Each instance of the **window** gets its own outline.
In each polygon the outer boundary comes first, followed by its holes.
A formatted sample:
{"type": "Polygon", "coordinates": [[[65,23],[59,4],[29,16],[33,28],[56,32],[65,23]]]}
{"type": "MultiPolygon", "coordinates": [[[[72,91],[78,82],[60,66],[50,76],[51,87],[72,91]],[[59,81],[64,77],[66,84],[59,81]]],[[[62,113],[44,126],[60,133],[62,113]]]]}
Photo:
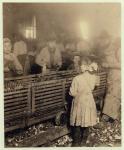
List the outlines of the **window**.
{"type": "Polygon", "coordinates": [[[36,17],[35,16],[31,19],[33,20],[26,20],[22,23],[18,24],[19,25],[18,28],[19,26],[19,31],[21,35],[22,35],[27,39],[36,39],[36,17]]]}
{"type": "Polygon", "coordinates": [[[32,20],[32,22],[31,26],[27,26],[25,29],[25,37],[28,39],[36,39],[36,17],[34,16],[32,20]]]}

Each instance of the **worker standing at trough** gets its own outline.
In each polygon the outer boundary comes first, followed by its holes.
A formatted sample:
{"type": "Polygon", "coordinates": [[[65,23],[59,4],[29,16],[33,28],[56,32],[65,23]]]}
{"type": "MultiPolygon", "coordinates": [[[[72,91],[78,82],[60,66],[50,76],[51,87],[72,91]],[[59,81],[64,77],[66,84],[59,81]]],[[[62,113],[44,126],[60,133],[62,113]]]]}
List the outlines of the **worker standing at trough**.
{"type": "Polygon", "coordinates": [[[96,46],[99,51],[100,51],[102,58],[101,65],[108,70],[107,73],[107,87],[104,103],[102,114],[102,120],[106,122],[110,122],[113,123],[120,119],[120,115],[121,97],[121,62],[120,57],[121,57],[120,53],[121,45],[121,40],[118,36],[118,38],[114,38],[105,30],[100,33],[96,40],[96,46]]]}
{"type": "Polygon", "coordinates": [[[22,66],[19,61],[17,57],[12,53],[12,47],[11,40],[7,38],[4,38],[3,41],[4,58],[4,73],[5,77],[10,77],[19,75],[23,74],[23,70],[22,66]]]}
{"type": "Polygon", "coordinates": [[[103,114],[102,119],[106,120],[104,121],[109,121],[113,123],[115,120],[119,120],[120,116],[118,115],[120,115],[121,97],[121,72],[120,53],[121,45],[120,38],[116,38],[118,39],[113,40],[107,49],[106,48],[104,52],[105,54],[105,61],[103,62],[103,66],[107,68],[108,68],[108,79],[107,77],[108,85],[107,83],[108,87],[106,94],[105,101],[103,109],[103,114]]]}
{"type": "Polygon", "coordinates": [[[29,66],[27,64],[27,60],[29,59],[28,55],[27,44],[26,43],[20,35],[16,35],[15,38],[15,42],[13,48],[13,52],[14,54],[18,59],[23,68],[23,75],[27,75],[28,74],[29,66]]]}
{"type": "Polygon", "coordinates": [[[62,58],[61,53],[57,46],[56,41],[56,39],[54,38],[50,38],[47,42],[47,46],[42,49],[41,50],[39,54],[37,54],[35,61],[37,65],[41,67],[41,72],[45,73],[46,72],[50,70],[59,70],[60,67],[61,69],[62,63],[62,58]]]}

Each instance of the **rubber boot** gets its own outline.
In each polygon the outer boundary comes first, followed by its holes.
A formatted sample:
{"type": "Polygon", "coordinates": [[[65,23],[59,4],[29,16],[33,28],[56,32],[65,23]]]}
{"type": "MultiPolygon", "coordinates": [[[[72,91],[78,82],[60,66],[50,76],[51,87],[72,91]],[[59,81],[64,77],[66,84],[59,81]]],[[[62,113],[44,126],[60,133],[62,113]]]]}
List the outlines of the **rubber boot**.
{"type": "Polygon", "coordinates": [[[74,128],[73,126],[72,134],[73,140],[72,147],[79,147],[81,142],[81,127],[79,126],[75,126],[74,128]]]}

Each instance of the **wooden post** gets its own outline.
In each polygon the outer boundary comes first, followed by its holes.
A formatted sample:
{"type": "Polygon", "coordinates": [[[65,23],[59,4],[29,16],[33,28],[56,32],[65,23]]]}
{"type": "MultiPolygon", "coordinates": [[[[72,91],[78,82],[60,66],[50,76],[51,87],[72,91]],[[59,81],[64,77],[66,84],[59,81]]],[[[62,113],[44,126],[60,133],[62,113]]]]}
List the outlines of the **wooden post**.
{"type": "Polygon", "coordinates": [[[62,84],[63,94],[63,102],[64,106],[66,102],[65,99],[65,93],[66,95],[65,90],[65,84],[66,80],[62,80],[62,84]]]}
{"type": "Polygon", "coordinates": [[[32,100],[31,95],[31,85],[28,85],[28,97],[27,102],[28,106],[28,110],[31,114],[31,98],[32,100]]]}
{"type": "Polygon", "coordinates": [[[32,99],[32,113],[35,112],[35,88],[33,84],[32,85],[32,97],[31,95],[32,99]]]}

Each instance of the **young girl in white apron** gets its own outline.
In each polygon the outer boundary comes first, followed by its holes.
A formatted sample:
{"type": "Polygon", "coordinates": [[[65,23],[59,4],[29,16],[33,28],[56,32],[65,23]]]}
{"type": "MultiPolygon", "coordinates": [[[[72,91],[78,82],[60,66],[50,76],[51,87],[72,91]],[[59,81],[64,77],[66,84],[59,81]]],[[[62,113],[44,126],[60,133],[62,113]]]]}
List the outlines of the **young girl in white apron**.
{"type": "Polygon", "coordinates": [[[73,128],[72,132],[73,138],[73,145],[71,146],[80,146],[81,141],[83,136],[84,130],[91,126],[92,126],[96,125],[97,121],[97,116],[96,105],[93,96],[92,91],[93,91],[95,86],[98,85],[98,76],[97,76],[92,72],[95,70],[97,70],[97,64],[95,63],[91,63],[89,64],[90,61],[87,57],[85,60],[84,58],[81,64],[81,69],[82,73],[74,78],[72,82],[72,84],[70,88],[70,95],[74,97],[73,98],[71,109],[70,120],[70,124],[73,128]]]}

